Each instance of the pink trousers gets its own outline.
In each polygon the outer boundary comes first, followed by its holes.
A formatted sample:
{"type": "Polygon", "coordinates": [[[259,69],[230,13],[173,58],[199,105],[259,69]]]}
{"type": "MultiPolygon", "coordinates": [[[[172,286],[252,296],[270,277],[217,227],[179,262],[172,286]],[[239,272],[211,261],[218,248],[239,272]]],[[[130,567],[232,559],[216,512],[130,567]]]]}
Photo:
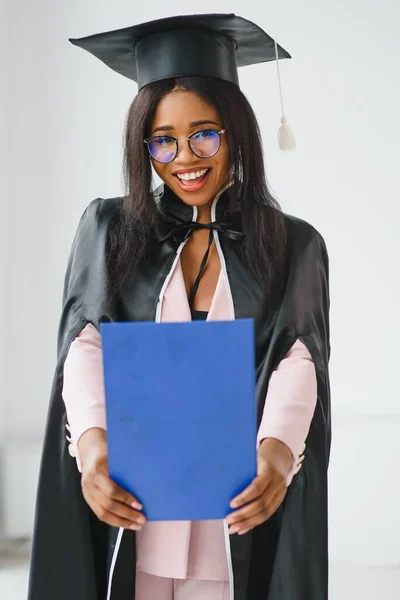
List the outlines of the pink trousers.
{"type": "Polygon", "coordinates": [[[229,582],[219,581],[188,579],[173,579],[151,575],[141,571],[136,571],[136,589],[135,600],[229,600],[229,582]]]}

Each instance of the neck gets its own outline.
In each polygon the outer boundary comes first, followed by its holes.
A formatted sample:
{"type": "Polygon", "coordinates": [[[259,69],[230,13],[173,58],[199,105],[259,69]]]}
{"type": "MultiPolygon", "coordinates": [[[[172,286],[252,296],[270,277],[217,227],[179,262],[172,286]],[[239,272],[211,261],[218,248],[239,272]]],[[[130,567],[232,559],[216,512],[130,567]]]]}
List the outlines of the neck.
{"type": "Polygon", "coordinates": [[[198,214],[197,218],[197,222],[205,224],[212,222],[212,208],[218,201],[221,194],[233,184],[233,180],[231,180],[222,187],[213,199],[209,201],[206,205],[197,206],[198,214]]]}
{"type": "Polygon", "coordinates": [[[198,211],[197,222],[205,224],[207,224],[211,222],[211,209],[213,202],[213,200],[206,205],[197,207],[198,211]]]}

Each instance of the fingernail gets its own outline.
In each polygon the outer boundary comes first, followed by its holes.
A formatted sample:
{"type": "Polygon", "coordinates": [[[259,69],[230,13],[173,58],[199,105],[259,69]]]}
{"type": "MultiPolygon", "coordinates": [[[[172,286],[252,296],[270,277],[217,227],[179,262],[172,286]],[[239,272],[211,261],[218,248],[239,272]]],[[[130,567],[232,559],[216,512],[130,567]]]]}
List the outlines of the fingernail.
{"type": "Polygon", "coordinates": [[[242,535],[246,534],[249,530],[249,529],[245,530],[238,531],[238,535],[242,535]]]}
{"type": "Polygon", "coordinates": [[[146,520],[144,516],[139,516],[136,520],[136,522],[140,524],[144,524],[146,520]]]}
{"type": "Polygon", "coordinates": [[[237,501],[233,501],[230,503],[230,507],[233,508],[234,508],[238,507],[238,503],[237,501]]]}
{"type": "Polygon", "coordinates": [[[141,504],[135,501],[131,505],[132,508],[139,510],[140,510],[144,507],[141,504]]]}
{"type": "Polygon", "coordinates": [[[142,526],[138,524],[133,524],[131,525],[130,525],[128,529],[135,531],[141,530],[142,526]]]}
{"type": "Polygon", "coordinates": [[[229,534],[234,534],[239,532],[240,530],[241,529],[237,526],[232,526],[229,530],[229,534]]]}

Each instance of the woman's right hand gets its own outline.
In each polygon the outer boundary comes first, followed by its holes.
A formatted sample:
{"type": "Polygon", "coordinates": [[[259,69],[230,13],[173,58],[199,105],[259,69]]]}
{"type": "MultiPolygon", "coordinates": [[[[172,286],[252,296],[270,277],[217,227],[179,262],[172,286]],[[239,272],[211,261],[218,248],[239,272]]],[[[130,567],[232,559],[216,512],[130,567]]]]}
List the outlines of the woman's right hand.
{"type": "Polygon", "coordinates": [[[116,527],[122,527],[137,531],[141,529],[146,520],[141,512],[142,506],[130,493],[121,488],[108,477],[108,462],[106,430],[98,428],[94,428],[85,432],[80,438],[78,444],[79,457],[82,464],[82,476],[81,483],[84,498],[98,518],[109,525],[116,527]]]}

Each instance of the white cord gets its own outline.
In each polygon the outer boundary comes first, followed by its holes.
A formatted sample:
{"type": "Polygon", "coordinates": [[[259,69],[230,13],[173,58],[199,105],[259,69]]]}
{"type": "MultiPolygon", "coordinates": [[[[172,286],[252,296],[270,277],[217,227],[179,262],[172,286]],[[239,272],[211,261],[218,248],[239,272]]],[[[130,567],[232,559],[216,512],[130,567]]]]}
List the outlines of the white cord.
{"type": "Polygon", "coordinates": [[[276,61],[277,68],[278,80],[280,96],[282,115],[283,118],[285,115],[284,111],[283,98],[282,88],[281,81],[279,63],[279,59],[277,42],[274,40],[275,49],[276,61]]]}
{"type": "Polygon", "coordinates": [[[285,115],[283,101],[283,96],[279,64],[279,58],[278,47],[276,42],[274,39],[275,52],[277,69],[279,89],[282,115],[281,120],[281,125],[278,131],[278,135],[279,147],[283,150],[294,150],[296,147],[296,141],[293,132],[289,126],[287,119],[285,115]]]}

